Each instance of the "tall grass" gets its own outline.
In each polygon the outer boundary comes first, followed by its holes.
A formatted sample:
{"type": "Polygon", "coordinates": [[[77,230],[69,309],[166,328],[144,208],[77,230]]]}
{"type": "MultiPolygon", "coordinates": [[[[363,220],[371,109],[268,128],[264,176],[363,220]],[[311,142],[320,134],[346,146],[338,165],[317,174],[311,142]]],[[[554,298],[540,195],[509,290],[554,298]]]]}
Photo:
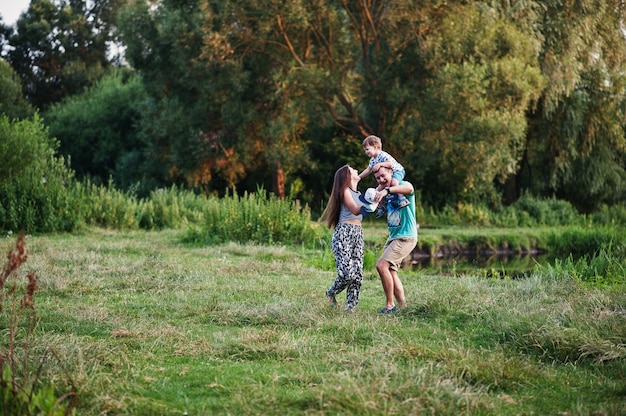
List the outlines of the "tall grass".
{"type": "Polygon", "coordinates": [[[311,245],[328,235],[327,231],[320,225],[312,222],[308,207],[300,205],[298,201],[282,199],[259,188],[256,193],[245,193],[241,196],[235,194],[234,190],[220,199],[209,198],[204,211],[204,222],[198,227],[190,227],[187,234],[186,241],[192,241],[205,244],[218,244],[230,241],[243,243],[252,242],[264,244],[311,245]]]}
{"type": "MultiPolygon", "coordinates": [[[[174,186],[167,188],[153,190],[147,198],[138,198],[130,191],[119,191],[112,182],[104,185],[94,185],[90,181],[58,180],[64,175],[68,175],[65,168],[57,161],[57,172],[48,183],[42,183],[42,174],[31,176],[23,175],[16,179],[0,181],[0,227],[5,231],[32,233],[62,231],[75,231],[82,226],[95,226],[120,230],[177,228],[191,226],[197,227],[198,236],[192,237],[201,241],[226,241],[234,234],[236,241],[257,241],[262,243],[284,241],[301,241],[312,245],[319,236],[303,223],[311,218],[311,211],[291,198],[281,199],[260,189],[254,192],[237,195],[233,189],[222,198],[200,195],[191,190],[174,186]],[[210,237],[202,236],[203,231],[210,231],[210,237]],[[295,237],[286,238],[289,233],[295,237]]],[[[586,215],[578,214],[571,204],[554,198],[544,199],[524,194],[514,205],[488,208],[485,204],[459,203],[438,211],[422,206],[418,196],[416,204],[417,217],[423,227],[470,226],[509,228],[525,228],[571,226],[626,228],[626,207],[605,207],[597,213],[586,215]]]]}
{"type": "MultiPolygon", "coordinates": [[[[565,226],[582,225],[589,222],[587,217],[577,212],[575,208],[568,202],[554,198],[538,198],[528,194],[523,194],[515,203],[509,206],[500,206],[492,209],[483,203],[468,203],[460,202],[455,206],[447,206],[438,211],[424,207],[419,204],[417,211],[424,225],[433,226],[447,226],[454,225],[477,226],[516,227],[565,226]]],[[[595,221],[600,225],[605,221],[622,226],[626,226],[626,217],[610,217],[606,215],[599,215],[594,217],[595,221]]]]}

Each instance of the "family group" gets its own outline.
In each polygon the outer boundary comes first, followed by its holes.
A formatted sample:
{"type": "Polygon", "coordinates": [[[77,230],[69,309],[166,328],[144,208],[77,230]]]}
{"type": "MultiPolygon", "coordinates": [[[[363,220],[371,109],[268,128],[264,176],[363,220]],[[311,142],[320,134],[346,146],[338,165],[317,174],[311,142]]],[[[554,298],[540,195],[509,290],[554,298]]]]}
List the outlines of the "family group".
{"type": "Polygon", "coordinates": [[[362,144],[366,155],[370,158],[368,167],[361,172],[346,164],[336,171],[329,201],[321,217],[333,231],[331,246],[335,259],[337,275],[333,283],[326,292],[327,299],[331,306],[338,307],[336,296],[346,289],[346,298],[345,311],[353,312],[359,301],[363,276],[364,241],[362,223],[364,216],[376,213],[377,217],[386,216],[389,234],[381,255],[376,264],[376,268],[386,297],[385,306],[379,311],[381,315],[392,314],[407,306],[403,286],[398,273],[404,259],[411,254],[417,243],[418,226],[416,220],[414,186],[409,182],[404,180],[406,170],[393,156],[382,150],[382,141],[378,136],[370,135],[364,139],[362,144]],[[378,185],[374,188],[369,188],[363,195],[358,191],[357,186],[360,180],[372,173],[378,185]]]}

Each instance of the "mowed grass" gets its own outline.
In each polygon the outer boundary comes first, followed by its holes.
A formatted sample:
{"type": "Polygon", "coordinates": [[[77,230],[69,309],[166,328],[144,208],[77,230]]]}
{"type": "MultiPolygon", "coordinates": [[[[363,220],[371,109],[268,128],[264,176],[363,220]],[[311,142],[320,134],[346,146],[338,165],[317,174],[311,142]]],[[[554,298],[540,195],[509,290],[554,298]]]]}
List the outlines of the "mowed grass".
{"type": "MultiPolygon", "coordinates": [[[[40,319],[29,355],[34,362],[49,348],[55,353],[45,360],[43,378],[54,381],[60,392],[68,391],[71,380],[80,398],[77,415],[338,415],[626,415],[626,291],[624,287],[590,288],[553,269],[538,270],[525,280],[504,280],[468,275],[455,277],[432,275],[409,269],[401,271],[409,306],[395,316],[377,316],[384,299],[375,269],[366,269],[360,304],[353,315],[328,307],[323,293],[336,276],[332,270],[316,268],[323,251],[289,247],[229,244],[199,247],[180,243],[184,231],[123,232],[94,229],[79,235],[32,236],[25,241],[31,255],[20,272],[36,271],[40,277],[35,306],[40,319]]],[[[6,238],[0,245],[5,254],[13,247],[15,238],[6,238]]]]}

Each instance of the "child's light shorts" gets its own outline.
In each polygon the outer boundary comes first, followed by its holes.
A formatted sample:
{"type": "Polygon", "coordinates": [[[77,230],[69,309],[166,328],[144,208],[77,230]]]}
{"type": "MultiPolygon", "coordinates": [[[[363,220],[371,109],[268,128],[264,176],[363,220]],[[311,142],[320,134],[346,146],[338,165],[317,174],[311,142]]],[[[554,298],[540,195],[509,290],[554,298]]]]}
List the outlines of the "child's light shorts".
{"type": "Polygon", "coordinates": [[[392,176],[392,178],[396,179],[399,182],[403,180],[405,176],[405,169],[400,169],[402,170],[394,170],[392,176]]]}

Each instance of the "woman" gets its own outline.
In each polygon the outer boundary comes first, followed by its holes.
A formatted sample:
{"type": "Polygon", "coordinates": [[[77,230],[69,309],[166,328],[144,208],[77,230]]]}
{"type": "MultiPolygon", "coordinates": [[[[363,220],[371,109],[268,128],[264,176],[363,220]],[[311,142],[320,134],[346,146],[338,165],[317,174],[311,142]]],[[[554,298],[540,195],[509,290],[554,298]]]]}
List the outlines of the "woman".
{"type": "Polygon", "coordinates": [[[337,276],[333,284],[325,293],[331,307],[339,307],[335,296],[346,289],[346,300],[345,311],[353,312],[358,303],[363,276],[363,265],[364,245],[361,208],[362,204],[359,200],[360,193],[356,190],[360,178],[357,170],[345,165],[336,171],[329,201],[320,219],[325,220],[329,228],[334,228],[331,245],[335,260],[337,272],[337,276]]]}

